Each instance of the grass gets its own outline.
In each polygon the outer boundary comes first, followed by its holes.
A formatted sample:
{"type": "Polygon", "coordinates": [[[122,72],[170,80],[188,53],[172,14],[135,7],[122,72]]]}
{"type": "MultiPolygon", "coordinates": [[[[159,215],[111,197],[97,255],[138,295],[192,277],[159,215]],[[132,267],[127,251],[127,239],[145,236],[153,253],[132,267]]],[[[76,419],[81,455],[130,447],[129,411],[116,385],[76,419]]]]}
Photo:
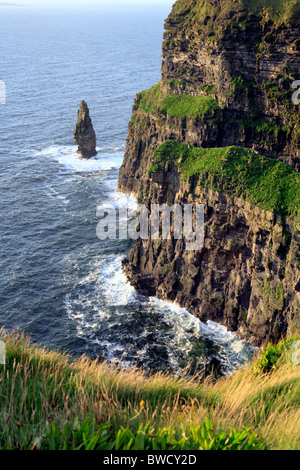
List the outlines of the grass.
{"type": "Polygon", "coordinates": [[[269,18],[275,21],[282,22],[290,22],[299,18],[300,7],[298,0],[220,0],[216,2],[213,0],[177,0],[174,5],[170,16],[177,18],[183,17],[185,22],[210,24],[206,22],[208,17],[217,25],[222,25],[226,27],[227,22],[233,19],[235,14],[238,17],[242,12],[255,13],[259,15],[264,15],[265,19],[269,18]]]}
{"type": "Polygon", "coordinates": [[[172,161],[179,167],[183,179],[187,180],[196,175],[198,176],[198,184],[219,191],[224,191],[230,195],[240,197],[265,210],[274,211],[284,216],[293,217],[299,216],[300,210],[300,175],[290,166],[277,160],[262,156],[251,150],[234,146],[222,148],[198,148],[174,141],[167,141],[156,150],[155,164],[147,171],[156,172],[168,161],[172,161]]]}
{"type": "Polygon", "coordinates": [[[178,432],[170,426],[166,428],[155,430],[150,421],[145,425],[141,424],[139,428],[136,432],[131,431],[128,426],[126,428],[122,426],[117,432],[113,432],[109,423],[102,423],[98,426],[94,425],[91,419],[87,419],[82,425],[77,420],[73,426],[69,423],[61,424],[53,423],[46,432],[40,447],[41,450],[151,450],[211,450],[266,450],[265,442],[258,439],[257,435],[249,428],[242,432],[237,432],[233,430],[228,434],[224,432],[214,429],[209,419],[201,425],[196,427],[191,425],[187,433],[178,432]]]}
{"type": "Polygon", "coordinates": [[[142,109],[147,112],[153,114],[157,113],[161,104],[160,86],[160,82],[149,89],[139,93],[137,96],[137,101],[135,106],[138,108],[142,109]]]}
{"type": "Polygon", "coordinates": [[[147,112],[153,114],[164,114],[173,117],[177,117],[181,119],[188,117],[196,118],[215,110],[218,108],[218,104],[216,100],[209,96],[174,95],[170,95],[162,99],[161,100],[160,87],[160,83],[159,83],[148,90],[142,92],[137,95],[137,100],[135,105],[136,109],[142,109],[147,112]]]}
{"type": "Polygon", "coordinates": [[[244,4],[246,5],[248,4],[249,11],[257,12],[263,9],[267,10],[269,17],[278,21],[288,22],[299,17],[300,8],[298,0],[250,0],[248,1],[244,0],[244,4]]]}
{"type": "Polygon", "coordinates": [[[217,101],[212,98],[208,96],[201,96],[179,95],[173,95],[165,98],[162,102],[161,111],[172,117],[178,117],[182,119],[189,117],[196,118],[203,115],[208,113],[208,112],[216,110],[218,107],[217,101]]]}
{"type": "Polygon", "coordinates": [[[33,344],[22,333],[1,331],[1,337],[6,343],[7,358],[6,365],[0,367],[0,449],[156,449],[233,449],[256,448],[283,449],[300,449],[300,368],[292,362],[293,348],[280,349],[276,362],[272,353],[272,369],[267,373],[255,364],[259,364],[260,358],[229,377],[215,381],[210,377],[176,377],[166,374],[148,375],[134,368],[127,370],[83,357],[74,361],[66,354],[55,352],[33,344]]]}

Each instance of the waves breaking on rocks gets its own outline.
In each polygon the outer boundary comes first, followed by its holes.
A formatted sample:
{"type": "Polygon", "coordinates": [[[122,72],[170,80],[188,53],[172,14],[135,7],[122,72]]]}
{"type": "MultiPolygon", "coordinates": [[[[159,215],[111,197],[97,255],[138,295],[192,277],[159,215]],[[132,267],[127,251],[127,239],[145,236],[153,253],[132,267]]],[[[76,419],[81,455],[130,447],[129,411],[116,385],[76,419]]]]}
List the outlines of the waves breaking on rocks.
{"type": "MultiPolygon", "coordinates": [[[[184,370],[189,363],[193,369],[207,367],[208,371],[213,366],[223,375],[230,373],[243,364],[251,357],[253,350],[249,344],[238,339],[234,334],[227,331],[224,327],[212,322],[205,325],[187,311],[174,304],[167,303],[156,298],[146,298],[140,295],[128,282],[122,271],[122,259],[127,255],[130,248],[127,241],[117,240],[108,240],[104,242],[97,241],[98,255],[89,258],[88,250],[81,252],[79,257],[66,256],[66,263],[79,265],[82,259],[86,265],[84,276],[77,278],[75,269],[65,269],[66,281],[72,284],[71,291],[65,295],[64,304],[68,318],[76,328],[76,335],[88,345],[88,350],[94,354],[114,363],[121,363],[125,366],[136,365],[154,370],[184,370]]],[[[116,206],[127,205],[134,207],[136,203],[134,199],[116,191],[118,171],[123,156],[118,148],[99,150],[97,157],[90,160],[81,160],[72,147],[62,147],[54,146],[41,151],[38,155],[50,158],[60,166],[75,174],[77,178],[88,176],[98,179],[100,195],[102,189],[104,197],[100,202],[109,202],[116,206]]]]}

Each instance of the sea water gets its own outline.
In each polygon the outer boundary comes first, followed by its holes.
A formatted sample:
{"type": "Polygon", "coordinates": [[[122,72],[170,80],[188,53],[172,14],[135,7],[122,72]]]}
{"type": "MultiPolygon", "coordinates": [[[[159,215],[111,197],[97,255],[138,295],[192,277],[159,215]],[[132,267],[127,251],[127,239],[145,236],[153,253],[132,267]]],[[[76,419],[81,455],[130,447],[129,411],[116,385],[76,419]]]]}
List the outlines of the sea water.
{"type": "Polygon", "coordinates": [[[132,241],[99,241],[96,235],[96,209],[100,204],[135,205],[135,200],[117,192],[118,170],[123,160],[128,124],[135,94],[159,82],[160,74],[163,24],[170,7],[157,5],[153,7],[68,8],[0,7],[0,80],[5,83],[6,104],[0,105],[0,186],[1,209],[0,230],[0,327],[21,329],[35,341],[51,347],[66,350],[76,357],[85,354],[128,366],[135,364],[153,370],[183,371],[190,363],[193,368],[216,365],[221,374],[228,374],[249,360],[253,352],[251,346],[215,323],[203,324],[185,310],[154,298],[148,299],[140,295],[127,282],[121,268],[122,260],[132,248],[132,241]],[[80,101],[87,101],[97,137],[98,156],[90,160],[80,160],[73,142],[73,133],[80,101]]]}

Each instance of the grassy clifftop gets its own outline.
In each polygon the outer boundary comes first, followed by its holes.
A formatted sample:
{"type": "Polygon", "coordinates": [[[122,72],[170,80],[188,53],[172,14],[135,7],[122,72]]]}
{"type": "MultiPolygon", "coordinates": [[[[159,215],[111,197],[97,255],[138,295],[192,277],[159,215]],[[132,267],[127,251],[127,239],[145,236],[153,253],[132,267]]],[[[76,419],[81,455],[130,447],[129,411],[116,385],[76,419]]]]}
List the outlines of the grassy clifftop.
{"type": "Polygon", "coordinates": [[[179,378],[166,374],[147,375],[135,369],[127,370],[84,358],[75,361],[64,354],[50,351],[32,344],[21,334],[9,334],[2,330],[0,337],[6,344],[7,358],[5,366],[0,365],[0,449],[89,450],[160,450],[169,449],[198,450],[221,449],[225,450],[256,449],[299,449],[300,421],[299,405],[300,397],[300,368],[292,362],[295,352],[290,341],[283,343],[278,347],[269,346],[263,355],[231,377],[214,381],[201,375],[191,378],[179,378]]]}
{"type": "Polygon", "coordinates": [[[224,20],[228,19],[232,20],[236,17],[250,13],[255,13],[278,22],[292,22],[299,21],[300,17],[300,7],[299,0],[211,0],[177,0],[173,7],[170,18],[184,17],[184,21],[190,21],[194,23],[206,24],[209,20],[213,19],[213,21],[221,24],[224,20]]]}
{"type": "Polygon", "coordinates": [[[219,191],[223,191],[231,195],[243,198],[252,204],[268,211],[273,211],[281,215],[289,217],[296,217],[299,221],[300,195],[300,175],[290,166],[277,160],[262,156],[251,150],[234,146],[222,148],[198,148],[174,141],[167,141],[157,149],[154,167],[149,168],[149,172],[156,172],[168,161],[173,161],[181,170],[183,179],[188,179],[197,175],[199,185],[219,191]]]}

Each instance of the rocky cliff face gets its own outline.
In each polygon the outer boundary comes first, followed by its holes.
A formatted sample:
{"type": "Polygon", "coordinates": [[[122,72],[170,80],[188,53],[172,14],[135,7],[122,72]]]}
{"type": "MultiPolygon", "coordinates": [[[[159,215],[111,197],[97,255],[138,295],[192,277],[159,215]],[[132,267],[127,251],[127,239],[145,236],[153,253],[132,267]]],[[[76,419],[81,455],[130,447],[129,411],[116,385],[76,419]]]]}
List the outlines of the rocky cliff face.
{"type": "Polygon", "coordinates": [[[165,24],[161,83],[137,95],[130,123],[124,162],[120,170],[119,190],[134,195],[145,204],[202,203],[205,207],[205,246],[201,251],[187,252],[184,240],[156,241],[138,241],[124,264],[129,280],[143,293],[178,302],[203,321],[213,320],[221,323],[256,345],[279,338],[283,333],[299,328],[300,286],[300,242],[298,210],[300,203],[299,107],[292,102],[292,83],[300,77],[299,2],[283,1],[280,10],[251,10],[252,1],[232,0],[212,1],[178,0],[165,24]],[[163,145],[169,140],[183,144],[175,147],[163,145]]]}
{"type": "Polygon", "coordinates": [[[83,102],[82,100],[80,108],[78,112],[78,117],[74,132],[74,138],[75,142],[78,146],[78,152],[82,158],[91,158],[97,155],[96,146],[96,137],[90,116],[88,107],[84,100],[83,102]]]}

